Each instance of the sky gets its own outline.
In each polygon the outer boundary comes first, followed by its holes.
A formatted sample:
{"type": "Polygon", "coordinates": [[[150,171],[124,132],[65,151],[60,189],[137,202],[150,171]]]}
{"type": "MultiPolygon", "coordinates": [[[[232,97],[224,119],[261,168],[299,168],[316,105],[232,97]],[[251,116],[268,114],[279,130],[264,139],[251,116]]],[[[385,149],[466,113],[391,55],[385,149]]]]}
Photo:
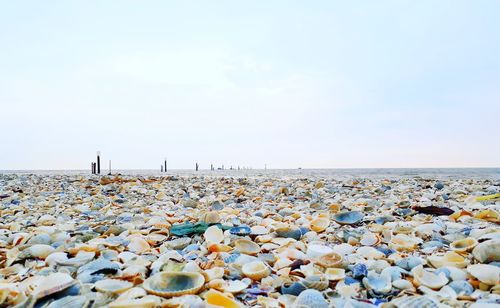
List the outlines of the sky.
{"type": "Polygon", "coordinates": [[[280,168],[500,167],[500,1],[421,0],[367,1],[188,1],[112,1],[0,1],[0,170],[27,169],[88,169],[98,149],[104,162],[111,160],[115,169],[158,169],[164,158],[168,159],[170,168],[193,168],[196,161],[202,169],[214,165],[280,168]]]}

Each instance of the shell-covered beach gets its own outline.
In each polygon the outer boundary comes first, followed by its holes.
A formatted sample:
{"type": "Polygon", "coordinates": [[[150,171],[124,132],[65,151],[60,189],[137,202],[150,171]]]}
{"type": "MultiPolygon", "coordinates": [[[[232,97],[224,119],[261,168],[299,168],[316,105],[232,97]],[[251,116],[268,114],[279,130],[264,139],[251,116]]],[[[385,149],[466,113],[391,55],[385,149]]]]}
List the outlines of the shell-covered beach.
{"type": "Polygon", "coordinates": [[[205,175],[133,175],[103,176],[76,174],[0,174],[0,307],[45,307],[360,307],[493,307],[500,304],[500,181],[496,179],[456,177],[443,179],[419,176],[398,177],[361,177],[281,176],[261,174],[252,176],[205,175]]]}

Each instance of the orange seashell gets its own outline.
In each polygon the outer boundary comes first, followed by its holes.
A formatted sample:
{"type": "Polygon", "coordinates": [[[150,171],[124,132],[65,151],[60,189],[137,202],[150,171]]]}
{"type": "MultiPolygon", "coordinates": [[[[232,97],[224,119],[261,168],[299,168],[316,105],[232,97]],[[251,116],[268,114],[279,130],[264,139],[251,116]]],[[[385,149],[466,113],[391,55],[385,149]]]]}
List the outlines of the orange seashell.
{"type": "Polygon", "coordinates": [[[224,293],[211,289],[205,294],[205,299],[208,305],[209,304],[217,307],[234,308],[238,308],[243,307],[243,305],[235,300],[230,296],[224,293]]]}

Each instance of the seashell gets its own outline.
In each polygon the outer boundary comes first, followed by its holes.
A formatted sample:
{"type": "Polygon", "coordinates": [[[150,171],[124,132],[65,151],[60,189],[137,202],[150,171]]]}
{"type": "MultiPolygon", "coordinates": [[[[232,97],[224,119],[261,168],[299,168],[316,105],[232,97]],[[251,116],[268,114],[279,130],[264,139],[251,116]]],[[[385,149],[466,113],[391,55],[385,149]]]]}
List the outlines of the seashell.
{"type": "Polygon", "coordinates": [[[45,277],[41,281],[39,285],[33,290],[33,294],[36,299],[39,299],[61,291],[66,289],[72,286],[76,282],[70,275],[63,273],[54,273],[45,277]]]}
{"type": "Polygon", "coordinates": [[[442,255],[432,255],[427,258],[428,262],[433,266],[436,268],[439,268],[445,266],[451,266],[459,268],[465,268],[469,263],[469,261],[460,255],[453,251],[449,251],[442,255]]]}
{"type": "Polygon", "coordinates": [[[403,296],[405,297],[401,297],[393,299],[393,300],[389,303],[398,308],[437,308],[439,307],[437,302],[431,297],[427,296],[403,296]]]}
{"type": "Polygon", "coordinates": [[[50,303],[46,308],[75,308],[86,307],[89,303],[89,299],[85,296],[81,295],[78,295],[74,296],[66,296],[50,303]]]}
{"type": "Polygon", "coordinates": [[[52,241],[50,236],[48,234],[42,233],[44,234],[39,234],[34,236],[29,239],[27,243],[28,245],[41,244],[49,245],[52,241]]]}
{"type": "Polygon", "coordinates": [[[472,255],[473,255],[475,259],[482,263],[487,263],[491,262],[500,261],[500,239],[491,239],[493,240],[488,240],[478,244],[472,251],[472,255]]]}
{"type": "Polygon", "coordinates": [[[166,241],[168,237],[166,235],[158,233],[151,233],[146,236],[146,240],[150,245],[155,246],[161,245],[162,243],[166,241]]]}
{"type": "Polygon", "coordinates": [[[213,267],[215,268],[208,269],[204,271],[206,281],[210,281],[215,279],[219,279],[223,277],[224,273],[224,268],[220,267],[213,267]]]}
{"type": "Polygon", "coordinates": [[[340,268],[327,268],[325,272],[325,278],[331,281],[335,281],[344,279],[346,275],[345,274],[345,270],[340,268]]]}
{"type": "Polygon", "coordinates": [[[207,242],[216,244],[222,242],[224,238],[223,231],[217,226],[211,226],[207,228],[204,233],[204,237],[207,242]]]}
{"type": "Polygon", "coordinates": [[[467,267],[467,271],[474,277],[483,283],[489,285],[496,285],[500,283],[500,267],[492,265],[486,264],[474,264],[476,265],[471,265],[467,267]]]}
{"type": "Polygon", "coordinates": [[[168,249],[175,250],[181,250],[187,247],[191,242],[191,238],[187,237],[181,237],[164,243],[164,244],[168,249]]]}
{"type": "Polygon", "coordinates": [[[49,245],[41,244],[35,244],[22,251],[19,255],[19,259],[34,258],[45,259],[46,257],[55,251],[55,248],[49,245]]]}
{"type": "Polygon", "coordinates": [[[57,263],[59,262],[68,260],[67,256],[65,252],[53,252],[45,258],[45,262],[47,266],[54,267],[59,264],[57,263]]]}
{"type": "Polygon", "coordinates": [[[356,248],[351,245],[346,243],[341,243],[343,244],[340,244],[333,246],[333,251],[343,256],[349,255],[350,254],[354,252],[355,249],[356,248]]]}
{"type": "Polygon", "coordinates": [[[448,286],[452,288],[457,294],[459,297],[464,295],[466,296],[470,296],[474,291],[474,287],[468,282],[464,280],[460,280],[462,281],[453,281],[448,284],[448,286]]]}
{"type": "Polygon", "coordinates": [[[410,290],[414,289],[414,288],[413,284],[409,281],[404,279],[397,279],[392,282],[392,285],[396,288],[402,290],[410,290]]]}
{"type": "Polygon", "coordinates": [[[417,257],[407,257],[409,258],[404,258],[399,260],[395,262],[395,265],[403,269],[407,270],[411,270],[415,267],[419,265],[423,264],[423,260],[421,258],[417,257]]]}
{"type": "Polygon", "coordinates": [[[478,243],[478,242],[475,238],[469,237],[467,238],[462,239],[454,241],[450,244],[450,248],[455,251],[462,252],[471,251],[478,243]]]}
{"type": "Polygon", "coordinates": [[[411,251],[415,249],[417,244],[414,239],[404,234],[397,234],[396,236],[392,237],[389,243],[389,247],[392,249],[399,251],[411,251]]]}
{"type": "Polygon", "coordinates": [[[259,280],[263,278],[269,276],[270,272],[269,268],[266,266],[264,262],[260,261],[254,261],[247,263],[242,266],[242,273],[246,276],[254,280],[259,280]]]}
{"type": "Polygon", "coordinates": [[[448,279],[444,273],[435,274],[435,273],[425,270],[422,265],[420,265],[414,268],[413,268],[411,272],[414,278],[414,282],[416,286],[424,286],[428,287],[432,289],[438,289],[447,284],[448,283],[448,279]]]}
{"type": "Polygon", "coordinates": [[[237,226],[235,227],[231,227],[233,228],[229,229],[230,234],[240,236],[246,236],[251,234],[251,230],[250,227],[246,226],[237,226]]]}
{"type": "Polygon", "coordinates": [[[205,282],[205,279],[202,274],[195,272],[161,272],[150,277],[143,282],[143,288],[149,293],[163,297],[170,297],[179,296],[187,294],[196,294],[203,286],[205,282]]]}
{"type": "Polygon", "coordinates": [[[320,217],[321,218],[317,218],[311,221],[310,226],[311,230],[312,230],[319,233],[324,231],[329,226],[330,222],[328,218],[320,217]]]}
{"type": "Polygon", "coordinates": [[[381,239],[380,235],[371,232],[367,232],[361,237],[360,244],[364,246],[375,246],[380,244],[382,239],[381,239]]]}
{"type": "Polygon", "coordinates": [[[118,294],[124,292],[133,287],[133,284],[127,281],[115,279],[105,279],[103,280],[97,281],[95,284],[95,289],[101,292],[105,293],[109,293],[118,294]]]}
{"type": "Polygon", "coordinates": [[[156,307],[161,306],[161,299],[155,296],[144,296],[146,297],[124,300],[120,300],[118,299],[112,302],[107,305],[111,308],[152,308],[156,307]]]}
{"type": "Polygon", "coordinates": [[[319,256],[316,260],[316,264],[317,264],[326,268],[333,268],[340,267],[342,266],[343,258],[341,255],[335,252],[331,252],[319,256]]]}
{"type": "Polygon", "coordinates": [[[318,291],[313,289],[309,289],[300,293],[297,297],[292,306],[292,308],[302,308],[306,307],[315,308],[328,308],[328,304],[321,293],[318,291]]]}
{"type": "Polygon", "coordinates": [[[221,217],[220,216],[217,212],[213,211],[212,211],[204,214],[201,219],[204,222],[208,224],[213,224],[218,223],[221,221],[221,217]]]}
{"type": "Polygon", "coordinates": [[[148,242],[144,239],[140,237],[133,237],[130,241],[130,242],[127,246],[128,250],[135,253],[140,254],[144,253],[150,250],[151,248],[148,242]]]}
{"type": "Polygon", "coordinates": [[[251,282],[251,280],[247,278],[240,280],[234,280],[226,281],[226,283],[223,288],[224,292],[227,292],[235,294],[235,293],[239,293],[243,291],[248,288],[251,282]]]}
{"type": "Polygon", "coordinates": [[[364,213],[357,211],[351,211],[347,212],[343,212],[333,215],[333,220],[342,225],[351,225],[359,223],[364,217],[364,213]]]}
{"type": "Polygon", "coordinates": [[[240,239],[235,241],[234,247],[241,253],[247,254],[250,255],[257,255],[260,251],[261,249],[259,245],[249,240],[244,239],[240,239]]]}
{"type": "Polygon", "coordinates": [[[251,234],[254,235],[265,235],[269,233],[269,231],[265,226],[261,226],[257,225],[259,226],[252,226],[251,229],[251,234]]]}
{"type": "Polygon", "coordinates": [[[494,210],[492,209],[486,209],[481,211],[474,216],[474,218],[480,219],[492,222],[500,222],[500,214],[494,210]]]}
{"type": "Polygon", "coordinates": [[[373,272],[371,272],[364,278],[363,279],[363,283],[365,287],[369,290],[370,290],[376,294],[386,294],[390,292],[392,288],[391,280],[390,277],[379,275],[373,272]]]}
{"type": "Polygon", "coordinates": [[[406,270],[398,266],[391,266],[385,268],[381,271],[381,275],[388,277],[393,281],[398,280],[402,278],[403,274],[410,274],[406,270]]]}
{"type": "Polygon", "coordinates": [[[364,246],[357,249],[356,254],[359,255],[363,256],[366,259],[380,259],[385,257],[385,254],[374,248],[369,246],[364,246]]]}
{"type": "Polygon", "coordinates": [[[212,305],[215,307],[235,308],[239,308],[243,307],[243,305],[232,298],[218,291],[211,289],[203,296],[205,296],[205,300],[207,304],[212,305]]]}
{"type": "Polygon", "coordinates": [[[108,273],[115,274],[120,268],[118,264],[104,259],[102,257],[98,259],[90,262],[82,266],[78,269],[77,273],[80,274],[85,272],[91,275],[93,274],[100,273],[108,273]]]}
{"type": "Polygon", "coordinates": [[[288,227],[279,228],[275,230],[276,233],[278,237],[287,238],[291,238],[299,241],[303,234],[299,227],[295,227],[287,226],[288,227]]]}
{"type": "Polygon", "coordinates": [[[307,289],[302,283],[298,282],[293,282],[295,283],[287,284],[283,284],[281,287],[281,294],[287,294],[297,296],[303,291],[307,289]]]}
{"type": "Polygon", "coordinates": [[[353,265],[351,269],[353,278],[360,278],[365,276],[368,274],[368,270],[366,265],[361,263],[356,263],[358,264],[353,265]]]}
{"type": "Polygon", "coordinates": [[[329,285],[329,281],[325,278],[323,276],[313,275],[314,276],[309,276],[304,279],[300,281],[306,288],[311,289],[315,289],[321,291],[325,290],[329,285]]]}
{"type": "Polygon", "coordinates": [[[203,299],[196,295],[185,295],[177,297],[176,297],[166,300],[158,306],[165,307],[181,307],[185,308],[192,307],[199,307],[197,308],[205,307],[203,300],[203,299]]]}
{"type": "Polygon", "coordinates": [[[307,247],[306,253],[309,258],[313,259],[317,259],[322,256],[334,252],[332,248],[328,246],[317,244],[309,244],[307,247]]]}

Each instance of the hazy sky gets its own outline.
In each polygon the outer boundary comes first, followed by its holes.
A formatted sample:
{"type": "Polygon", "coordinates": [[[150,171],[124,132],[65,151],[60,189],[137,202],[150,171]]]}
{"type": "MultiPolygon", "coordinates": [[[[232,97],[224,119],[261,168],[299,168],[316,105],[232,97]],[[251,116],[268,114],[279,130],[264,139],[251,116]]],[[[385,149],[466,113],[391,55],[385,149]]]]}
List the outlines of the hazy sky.
{"type": "Polygon", "coordinates": [[[171,168],[192,168],[197,160],[204,169],[210,164],[277,168],[350,167],[461,167],[500,166],[500,1],[400,1],[123,1],[4,1],[0,2],[0,169],[87,169],[97,149],[118,168],[158,168],[166,155],[171,168]]]}

